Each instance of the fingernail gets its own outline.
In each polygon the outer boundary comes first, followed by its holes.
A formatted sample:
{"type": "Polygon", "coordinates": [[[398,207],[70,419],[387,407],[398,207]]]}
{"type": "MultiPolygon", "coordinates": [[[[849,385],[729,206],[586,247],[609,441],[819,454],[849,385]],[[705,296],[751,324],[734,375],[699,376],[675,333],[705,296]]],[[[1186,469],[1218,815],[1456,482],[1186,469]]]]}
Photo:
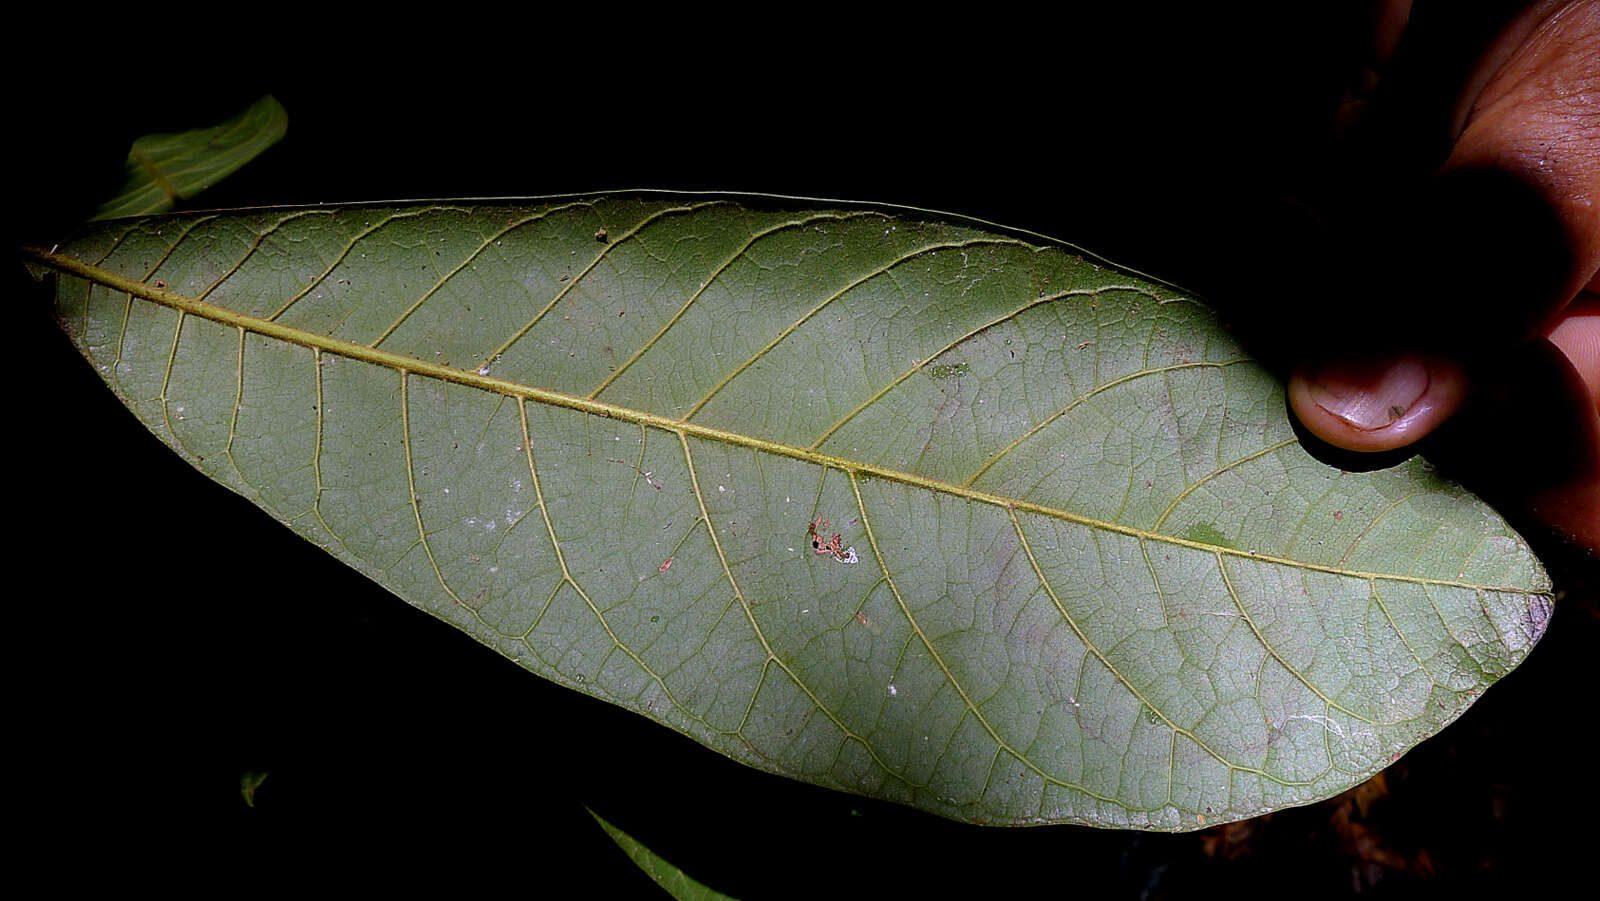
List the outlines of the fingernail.
{"type": "Polygon", "coordinates": [[[1324,410],[1358,429],[1369,431],[1385,428],[1404,417],[1428,389],[1431,380],[1428,367],[1413,358],[1385,363],[1340,363],[1319,370],[1306,380],[1311,400],[1324,410]]]}

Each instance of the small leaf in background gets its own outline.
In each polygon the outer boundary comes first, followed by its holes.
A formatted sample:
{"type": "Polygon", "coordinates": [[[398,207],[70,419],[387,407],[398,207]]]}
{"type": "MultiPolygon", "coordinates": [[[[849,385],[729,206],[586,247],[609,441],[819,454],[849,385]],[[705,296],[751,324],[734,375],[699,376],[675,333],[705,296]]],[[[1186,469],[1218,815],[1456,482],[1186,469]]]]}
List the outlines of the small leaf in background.
{"type": "Polygon", "coordinates": [[[1326,798],[1359,783],[1447,724],[1529,653],[1551,614],[1549,578],[1526,544],[1494,511],[1417,459],[1383,471],[1349,473],[1316,461],[1294,438],[1279,385],[1192,296],[1048,239],[927,211],[764,198],[637,193],[483,205],[445,202],[194,214],[98,224],[58,249],[28,248],[24,256],[56,272],[56,317],[82,353],[147,427],[192,464],[391,591],[541,676],[640,713],[752,767],[973,822],[1190,830],[1326,798]]]}
{"type": "Polygon", "coordinates": [[[265,95],[239,114],[217,126],[174,133],[144,135],[134,141],[125,164],[126,182],[116,195],[95,211],[94,220],[153,214],[172,209],[178,200],[190,198],[239,169],[286,135],[288,114],[274,97],[265,95]]]}
{"type": "Polygon", "coordinates": [[[246,805],[253,808],[255,804],[255,796],[257,791],[269,774],[264,771],[247,771],[240,776],[240,787],[241,795],[246,805]]]}
{"type": "Polygon", "coordinates": [[[590,809],[590,814],[613,840],[635,864],[672,897],[681,901],[713,901],[730,898],[688,877],[683,871],[666,861],[646,846],[610,823],[590,809]]]}

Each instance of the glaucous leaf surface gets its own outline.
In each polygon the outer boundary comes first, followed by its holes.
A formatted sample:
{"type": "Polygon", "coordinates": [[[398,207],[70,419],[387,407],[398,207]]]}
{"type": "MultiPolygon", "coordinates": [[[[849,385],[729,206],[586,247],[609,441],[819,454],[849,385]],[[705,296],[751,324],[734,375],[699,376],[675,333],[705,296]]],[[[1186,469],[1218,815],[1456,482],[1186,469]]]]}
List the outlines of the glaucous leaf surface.
{"type": "Polygon", "coordinates": [[[30,261],[57,274],[56,315],[85,355],[138,417],[194,465],[395,593],[542,676],[642,713],[747,765],[984,824],[1054,823],[1183,830],[1323,798],[1359,782],[1453,719],[1530,651],[1550,614],[1549,581],[1525,544],[1493,511],[1416,460],[1386,471],[1348,474],[1313,460],[1294,439],[1280,388],[1194,298],[1041,237],[922,211],[723,196],[617,195],[502,204],[438,203],[209,213],[101,223],[61,249],[28,248],[30,261]]]}
{"type": "Polygon", "coordinates": [[[118,193],[95,212],[94,220],[152,214],[172,209],[179,199],[189,199],[239,169],[282,138],[287,131],[288,113],[274,97],[265,95],[241,113],[213,127],[180,132],[144,135],[133,142],[125,163],[125,181],[118,193]]]}

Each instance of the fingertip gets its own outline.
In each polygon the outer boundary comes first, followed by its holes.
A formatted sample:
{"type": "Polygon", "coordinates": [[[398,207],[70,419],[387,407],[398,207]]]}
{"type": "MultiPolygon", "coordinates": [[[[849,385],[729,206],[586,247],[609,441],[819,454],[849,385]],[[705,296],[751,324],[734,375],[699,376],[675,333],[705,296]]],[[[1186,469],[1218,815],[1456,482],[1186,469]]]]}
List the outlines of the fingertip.
{"type": "MultiPolygon", "coordinates": [[[[1561,351],[1584,382],[1598,410],[1600,407],[1600,297],[1585,291],[1563,311],[1546,333],[1546,338],[1561,351]]],[[[1600,283],[1600,274],[1593,280],[1600,283]]]]}
{"type": "Polygon", "coordinates": [[[1459,409],[1466,396],[1466,378],[1461,368],[1451,361],[1416,354],[1372,359],[1346,359],[1301,368],[1290,380],[1288,390],[1290,405],[1308,431],[1334,447],[1357,452],[1385,451],[1409,445],[1433,431],[1459,409]]]}

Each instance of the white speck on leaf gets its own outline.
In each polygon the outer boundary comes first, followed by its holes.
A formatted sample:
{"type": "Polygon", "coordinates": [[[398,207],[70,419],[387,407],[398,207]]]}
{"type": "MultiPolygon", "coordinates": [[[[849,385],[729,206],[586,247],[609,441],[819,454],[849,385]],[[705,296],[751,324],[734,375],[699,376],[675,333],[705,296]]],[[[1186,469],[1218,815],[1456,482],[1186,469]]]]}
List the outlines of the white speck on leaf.
{"type": "Polygon", "coordinates": [[[1328,731],[1343,738],[1344,734],[1339,724],[1327,716],[1311,714],[1293,715],[1285,718],[1285,723],[1290,720],[1309,720],[1320,724],[1328,731]]]}
{"type": "Polygon", "coordinates": [[[898,690],[895,685],[891,683],[887,686],[888,694],[892,697],[897,696],[898,690]]]}

